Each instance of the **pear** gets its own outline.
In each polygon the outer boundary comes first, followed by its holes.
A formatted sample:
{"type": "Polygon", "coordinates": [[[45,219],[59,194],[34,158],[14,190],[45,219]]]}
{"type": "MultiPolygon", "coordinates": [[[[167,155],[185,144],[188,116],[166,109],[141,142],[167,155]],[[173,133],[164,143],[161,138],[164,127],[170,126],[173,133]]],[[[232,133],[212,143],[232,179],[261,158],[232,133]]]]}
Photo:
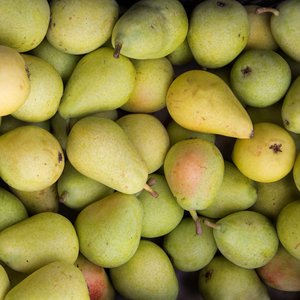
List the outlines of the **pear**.
{"type": "Polygon", "coordinates": [[[84,276],[88,287],[89,292],[90,300],[115,300],[115,291],[107,274],[106,270],[102,266],[98,266],[91,262],[85,257],[80,252],[77,259],[74,264],[74,265],[80,269],[84,276]]]}
{"type": "Polygon", "coordinates": [[[166,106],[166,95],[169,87],[175,77],[174,69],[172,65],[166,57],[154,59],[130,59],[136,70],[136,85],[132,94],[128,101],[120,108],[128,112],[139,113],[153,113],[162,109],[166,106]]]}
{"type": "Polygon", "coordinates": [[[0,136],[0,155],[2,158],[0,164],[0,173],[1,177],[8,185],[13,187],[13,188],[25,191],[32,191],[41,190],[50,186],[60,177],[64,167],[64,155],[61,146],[54,136],[46,130],[37,126],[30,125],[18,127],[0,136]]]}
{"type": "Polygon", "coordinates": [[[183,127],[190,130],[213,134],[218,134],[231,137],[236,137],[248,139],[252,136],[253,127],[251,119],[242,105],[229,87],[219,76],[203,70],[189,70],[176,77],[170,86],[167,95],[166,103],[168,111],[174,121],[183,127]]]}
{"type": "Polygon", "coordinates": [[[213,228],[213,233],[218,249],[224,257],[233,263],[241,267],[248,269],[252,269],[260,267],[266,264],[275,256],[279,242],[275,227],[267,217],[259,213],[251,211],[239,211],[228,215],[220,219],[216,222],[212,222],[207,219],[203,221],[204,224],[213,228]]]}
{"type": "Polygon", "coordinates": [[[236,265],[221,255],[216,255],[208,265],[199,272],[198,281],[198,287],[203,299],[208,300],[220,299],[225,300],[253,299],[258,300],[269,300],[271,299],[266,288],[254,270],[241,267],[236,265]]]}
{"type": "Polygon", "coordinates": [[[69,0],[62,2],[59,0],[55,0],[50,2],[51,18],[46,36],[49,43],[62,52],[73,54],[86,54],[102,46],[110,37],[114,26],[119,16],[119,8],[118,3],[114,0],[91,0],[87,2],[84,0],[69,0]]]}
{"type": "Polygon", "coordinates": [[[300,77],[300,62],[296,61],[290,57],[283,51],[279,48],[276,52],[284,58],[289,65],[291,70],[292,76],[292,83],[299,75],[300,77]]]}
{"type": "Polygon", "coordinates": [[[294,164],[292,172],[293,172],[293,176],[294,182],[298,190],[300,191],[300,154],[298,153],[294,164]]]}
{"type": "Polygon", "coordinates": [[[53,261],[63,260],[72,263],[76,261],[79,250],[78,239],[73,224],[67,218],[60,214],[52,212],[43,212],[30,217],[7,228],[0,232],[0,259],[11,268],[17,271],[29,274],[53,261]]]}
{"type": "Polygon", "coordinates": [[[89,294],[86,282],[83,274],[78,268],[69,262],[65,261],[55,261],[44,266],[34,272],[28,276],[21,282],[7,293],[5,300],[10,300],[25,299],[23,300],[38,299],[42,300],[45,299],[70,300],[89,300],[89,294]]]}
{"type": "Polygon", "coordinates": [[[18,198],[8,191],[1,187],[0,188],[0,231],[4,230],[4,229],[9,227],[12,225],[24,220],[28,218],[28,213],[25,207],[21,201],[18,198]]]}
{"type": "Polygon", "coordinates": [[[107,196],[113,193],[114,190],[97,181],[90,178],[82,174],[75,169],[69,161],[66,161],[64,169],[60,177],[57,182],[57,192],[59,196],[59,201],[68,207],[75,210],[79,211],[90,204],[107,196]]]}
{"type": "Polygon", "coordinates": [[[64,93],[58,110],[62,117],[66,119],[74,117],[79,117],[102,111],[112,110],[120,107],[128,101],[136,85],[136,71],[134,66],[127,57],[122,56],[117,60],[113,58],[113,49],[106,47],[101,47],[83,56],[77,64],[65,87],[64,93]]]}
{"type": "Polygon", "coordinates": [[[61,147],[64,151],[66,150],[66,146],[67,138],[69,131],[69,120],[62,118],[58,111],[50,118],[50,121],[51,131],[53,135],[58,141],[61,147]]]}
{"type": "Polygon", "coordinates": [[[184,140],[195,138],[201,138],[206,139],[214,144],[216,140],[216,135],[214,134],[204,133],[190,130],[183,127],[177,123],[172,119],[168,124],[166,128],[169,136],[170,142],[170,147],[171,147],[178,142],[184,140]]]}
{"type": "Polygon", "coordinates": [[[207,68],[219,68],[228,64],[240,54],[246,45],[250,34],[250,21],[246,10],[242,4],[237,1],[231,0],[213,1],[215,0],[206,0],[198,4],[193,10],[190,17],[190,23],[187,38],[189,45],[195,59],[200,66],[207,68]]]}
{"type": "Polygon", "coordinates": [[[141,233],[143,210],[142,205],[134,195],[123,194],[119,192],[116,192],[85,207],[78,215],[74,224],[79,240],[80,251],[87,259],[95,264],[105,268],[110,268],[117,267],[125,263],[133,256],[137,249],[141,238],[141,233]]]}
{"type": "Polygon", "coordinates": [[[220,188],[214,200],[211,205],[204,209],[197,212],[203,216],[211,218],[222,218],[234,212],[245,210],[252,206],[256,203],[258,196],[258,189],[256,183],[252,180],[248,178],[238,170],[236,166],[232,163],[225,160],[224,162],[225,168],[223,180],[220,188]]]}
{"type": "Polygon", "coordinates": [[[39,45],[39,44],[45,37],[48,27],[50,19],[50,8],[47,0],[18,1],[3,0],[5,1],[1,1],[0,33],[0,44],[5,45],[14,49],[19,52],[27,52],[39,45]]]}
{"type": "Polygon", "coordinates": [[[256,13],[256,9],[261,8],[259,5],[249,4],[244,6],[248,14],[250,25],[250,33],[248,41],[243,51],[246,51],[250,49],[265,49],[274,51],[278,50],[278,45],[273,36],[270,25],[270,19],[272,14],[264,13],[266,14],[260,14],[256,13]]]}
{"type": "MultiPolygon", "coordinates": [[[[204,226],[202,235],[195,235],[195,228],[194,220],[190,217],[184,217],[181,221],[172,231],[164,236],[163,243],[163,248],[167,253],[171,259],[173,266],[180,271],[189,272],[198,271],[206,266],[213,258],[217,251],[217,246],[213,234],[213,229],[206,226],[204,226]]],[[[203,221],[204,217],[199,217],[200,221],[203,221]]]]}
{"type": "Polygon", "coordinates": [[[177,299],[179,288],[178,281],[173,267],[167,255],[161,247],[151,241],[145,240],[142,239],[137,250],[133,257],[127,262],[121,266],[109,270],[111,280],[115,288],[121,295],[127,299],[160,300],[173,300],[177,299]]]}
{"type": "Polygon", "coordinates": [[[280,100],[285,94],[289,88],[292,76],[290,68],[287,62],[277,53],[271,50],[265,49],[250,49],[241,54],[235,61],[231,69],[230,78],[232,90],[237,98],[247,104],[247,105],[259,107],[265,107],[273,104],[280,100]]]}
{"type": "Polygon", "coordinates": [[[185,40],[172,52],[168,55],[166,57],[171,63],[174,66],[181,66],[186,65],[194,60],[194,58],[188,43],[187,38],[185,38],[185,40]]]}
{"type": "Polygon", "coordinates": [[[141,156],[147,164],[148,172],[150,174],[158,170],[163,164],[166,154],[169,149],[170,140],[166,129],[160,120],[154,116],[149,114],[128,114],[118,119],[116,122],[125,132],[127,134],[128,138],[139,152],[141,156]]]}
{"type": "Polygon", "coordinates": [[[12,269],[6,265],[1,261],[0,260],[0,264],[5,270],[9,279],[10,285],[11,288],[15,287],[18,284],[30,274],[28,274],[16,271],[12,269]]]}
{"type": "Polygon", "coordinates": [[[281,243],[286,250],[293,256],[297,259],[300,259],[299,236],[299,231],[300,223],[298,217],[300,209],[300,200],[296,200],[286,205],[280,212],[277,219],[276,226],[278,237],[281,243]]]}
{"type": "Polygon", "coordinates": [[[275,124],[266,122],[263,122],[254,124],[254,136],[250,139],[236,139],[232,153],[232,159],[237,168],[246,176],[251,179],[258,182],[273,182],[281,179],[287,175],[292,170],[296,156],[296,148],[294,140],[285,129],[275,124]]]}
{"type": "Polygon", "coordinates": [[[19,190],[9,186],[9,190],[21,201],[30,215],[37,214],[43,212],[59,212],[59,205],[57,189],[57,182],[56,182],[42,190],[30,191],[25,191],[19,190]]]}
{"type": "Polygon", "coordinates": [[[256,269],[256,271],[259,276],[264,283],[278,290],[293,292],[300,292],[300,280],[299,276],[300,264],[300,260],[296,258],[287,251],[280,242],[276,255],[275,255],[272,260],[265,265],[261,267],[256,269]]]}
{"type": "Polygon", "coordinates": [[[150,186],[153,190],[157,192],[159,196],[157,198],[153,198],[147,191],[143,190],[137,197],[142,204],[143,208],[143,215],[141,236],[147,238],[153,238],[163,236],[172,231],[179,223],[184,215],[184,211],[182,207],[178,204],[173,195],[164,176],[160,174],[153,173],[149,176],[148,183],[154,180],[154,184],[150,186]]]}
{"type": "Polygon", "coordinates": [[[60,76],[53,66],[44,60],[34,56],[26,54],[22,54],[30,75],[30,93],[25,103],[18,109],[11,113],[12,116],[18,119],[28,122],[42,122],[50,119],[57,111],[63,92],[63,82],[60,76]]]}
{"type": "Polygon", "coordinates": [[[142,190],[146,184],[148,176],[148,169],[146,164],[137,150],[130,141],[124,130],[112,120],[106,118],[94,116],[89,116],[78,121],[72,128],[68,136],[66,148],[67,155],[70,162],[77,171],[90,178],[100,182],[109,187],[120,192],[128,194],[134,194],[142,190]]]}
{"type": "Polygon", "coordinates": [[[0,265],[0,283],[1,281],[0,290],[0,299],[3,300],[8,292],[11,288],[10,280],[9,279],[8,275],[6,271],[2,265],[0,265]]]}
{"type": "MultiPolygon", "coordinates": [[[[207,71],[214,74],[218,76],[231,88],[230,75],[231,70],[231,66],[227,65],[219,68],[207,69],[207,71]]],[[[245,107],[245,104],[239,99],[238,99],[244,107],[245,107]]]]}
{"type": "MultiPolygon", "coordinates": [[[[24,104],[29,95],[30,91],[30,82],[25,62],[21,54],[14,49],[8,46],[0,45],[0,83],[1,81],[0,90],[0,108],[0,116],[5,116],[10,114],[16,110],[24,104]]],[[[3,6],[4,2],[0,5],[3,6]]]]}
{"type": "Polygon", "coordinates": [[[151,59],[164,57],[174,51],[185,39],[188,31],[188,17],[184,7],[178,0],[143,0],[135,3],[128,8],[118,20],[113,28],[111,40],[114,50],[114,57],[119,59],[120,53],[128,58],[140,59],[151,59]]]}

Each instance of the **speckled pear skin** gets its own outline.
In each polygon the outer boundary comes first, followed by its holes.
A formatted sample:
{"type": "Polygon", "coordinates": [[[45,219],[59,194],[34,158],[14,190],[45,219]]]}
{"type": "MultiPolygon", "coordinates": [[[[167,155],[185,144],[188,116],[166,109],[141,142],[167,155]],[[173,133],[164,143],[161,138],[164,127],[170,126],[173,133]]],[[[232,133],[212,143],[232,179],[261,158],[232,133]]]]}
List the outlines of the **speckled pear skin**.
{"type": "Polygon", "coordinates": [[[72,127],[67,140],[66,150],[68,158],[73,167],[86,176],[98,181],[109,187],[126,194],[134,194],[142,190],[146,183],[148,176],[148,170],[147,165],[131,142],[123,129],[113,121],[109,119],[101,117],[91,116],[80,120],[72,127]]]}
{"type": "Polygon", "coordinates": [[[10,290],[5,299],[10,300],[24,299],[25,300],[39,299],[74,300],[88,300],[90,299],[87,285],[83,273],[74,265],[69,262],[63,261],[55,261],[55,262],[47,264],[28,276],[20,283],[10,290]]]}

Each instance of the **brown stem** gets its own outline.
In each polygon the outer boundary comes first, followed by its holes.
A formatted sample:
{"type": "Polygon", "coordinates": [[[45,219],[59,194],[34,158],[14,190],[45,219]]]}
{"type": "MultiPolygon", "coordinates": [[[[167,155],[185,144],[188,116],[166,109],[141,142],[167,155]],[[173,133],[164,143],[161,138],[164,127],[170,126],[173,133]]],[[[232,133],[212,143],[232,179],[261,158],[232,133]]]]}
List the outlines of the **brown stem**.
{"type": "Polygon", "coordinates": [[[217,224],[212,222],[207,219],[204,219],[203,222],[206,226],[216,229],[221,227],[221,225],[217,224]]]}
{"type": "Polygon", "coordinates": [[[148,185],[151,186],[155,185],[156,183],[156,179],[154,177],[150,177],[147,182],[148,185]]]}
{"type": "Polygon", "coordinates": [[[145,190],[149,193],[154,197],[156,198],[160,195],[155,191],[146,183],[144,187],[144,191],[145,190]]]}
{"type": "Polygon", "coordinates": [[[259,14],[267,12],[273,13],[275,16],[279,16],[279,11],[273,8],[267,7],[260,7],[256,9],[255,12],[257,14],[259,14]]]}
{"type": "Polygon", "coordinates": [[[114,58],[119,58],[121,49],[122,48],[122,44],[120,43],[116,43],[115,48],[113,55],[114,58]]]}
{"type": "Polygon", "coordinates": [[[197,214],[197,211],[195,210],[191,210],[189,211],[195,223],[196,227],[196,234],[198,235],[202,235],[203,231],[203,229],[201,225],[200,220],[197,214]]]}
{"type": "Polygon", "coordinates": [[[66,201],[68,194],[68,193],[69,192],[65,191],[60,195],[59,200],[60,203],[64,203],[66,201]]]}

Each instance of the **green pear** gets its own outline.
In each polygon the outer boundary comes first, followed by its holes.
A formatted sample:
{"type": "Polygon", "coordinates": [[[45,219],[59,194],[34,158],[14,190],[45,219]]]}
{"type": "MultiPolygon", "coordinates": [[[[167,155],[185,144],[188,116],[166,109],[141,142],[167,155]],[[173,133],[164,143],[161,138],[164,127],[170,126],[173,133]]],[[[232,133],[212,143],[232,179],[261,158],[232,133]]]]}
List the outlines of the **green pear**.
{"type": "Polygon", "coordinates": [[[0,290],[0,299],[3,300],[4,300],[6,295],[9,291],[11,288],[10,280],[9,279],[8,275],[6,271],[2,265],[0,265],[0,283],[1,281],[0,290]]]}
{"type": "Polygon", "coordinates": [[[237,98],[247,104],[247,105],[259,107],[265,107],[273,104],[281,99],[288,90],[291,83],[291,71],[287,62],[277,53],[271,50],[265,49],[250,49],[241,54],[235,61],[231,69],[230,78],[231,86],[232,90],[237,98]]]}
{"type": "Polygon", "coordinates": [[[26,54],[22,54],[30,75],[30,92],[28,98],[22,106],[10,114],[16,118],[28,122],[42,122],[50,119],[57,111],[63,92],[63,82],[60,76],[53,66],[44,60],[34,56],[26,54]]]}
{"type": "Polygon", "coordinates": [[[37,214],[43,212],[59,212],[59,205],[57,189],[57,181],[51,185],[41,190],[31,191],[24,191],[16,189],[10,186],[8,187],[11,192],[21,201],[30,215],[37,214]]]}
{"type": "Polygon", "coordinates": [[[281,179],[277,181],[268,183],[256,182],[257,189],[258,195],[256,202],[249,208],[249,210],[258,212],[264,215],[268,218],[275,223],[280,212],[287,204],[293,201],[300,199],[300,192],[296,186],[293,177],[293,173],[292,171],[281,179]]]}
{"type": "Polygon", "coordinates": [[[102,183],[107,186],[122,193],[133,194],[142,190],[146,184],[148,176],[148,169],[146,164],[137,150],[130,141],[124,130],[112,120],[106,118],[94,116],[90,116],[82,119],[73,126],[68,136],[66,148],[67,155],[70,162],[74,167],[78,171],[84,175],[102,183]]]}
{"type": "Polygon", "coordinates": [[[218,134],[231,137],[236,137],[248,139],[252,136],[253,126],[250,118],[246,111],[227,84],[218,76],[209,72],[202,70],[189,70],[176,77],[170,86],[167,95],[166,103],[168,111],[174,121],[183,127],[190,130],[213,134],[218,134]]]}
{"type": "Polygon", "coordinates": [[[9,227],[12,225],[24,220],[28,218],[28,213],[25,207],[21,201],[18,198],[8,191],[1,187],[0,188],[0,231],[4,230],[4,229],[9,227]]]}
{"type": "Polygon", "coordinates": [[[162,248],[153,242],[142,239],[137,250],[133,257],[127,262],[121,266],[109,270],[111,280],[115,288],[121,295],[127,299],[160,300],[174,300],[178,298],[179,288],[178,281],[173,267],[167,255],[162,248]]]}
{"type": "Polygon", "coordinates": [[[293,178],[296,186],[299,191],[300,191],[300,153],[298,153],[296,158],[295,161],[292,172],[293,172],[293,178]]]}
{"type": "Polygon", "coordinates": [[[85,55],[77,64],[66,85],[58,110],[62,117],[66,119],[74,117],[79,117],[102,111],[112,110],[120,107],[128,101],[135,87],[136,81],[136,71],[134,66],[127,57],[122,56],[117,60],[113,58],[113,49],[102,47],[85,55]]]}
{"type": "Polygon", "coordinates": [[[171,147],[178,142],[184,140],[196,138],[201,138],[206,139],[214,144],[216,140],[216,134],[204,133],[190,130],[181,126],[172,119],[168,124],[166,128],[169,136],[170,142],[170,147],[171,147]]]}
{"type": "Polygon", "coordinates": [[[213,233],[218,249],[224,257],[233,263],[241,267],[248,269],[252,269],[260,267],[266,264],[275,256],[279,242],[275,227],[267,217],[259,213],[251,211],[239,211],[228,215],[220,219],[215,223],[205,219],[202,223],[213,228],[213,233]]]}
{"type": "Polygon", "coordinates": [[[57,182],[57,190],[59,197],[59,201],[68,207],[75,210],[79,211],[90,204],[107,196],[113,193],[114,190],[97,181],[90,178],[82,174],[75,169],[69,161],[66,161],[64,169],[60,177],[57,182]]]}
{"type": "Polygon", "coordinates": [[[21,282],[9,291],[4,300],[13,300],[22,299],[27,300],[38,299],[42,300],[46,299],[67,300],[89,300],[90,298],[86,282],[83,273],[75,266],[69,262],[61,260],[53,262],[46,265],[37,270],[28,276],[21,282]]]}
{"type": "Polygon", "coordinates": [[[228,161],[224,161],[225,168],[223,180],[220,188],[214,200],[211,205],[204,209],[197,212],[203,216],[211,218],[222,218],[234,212],[245,210],[247,209],[256,203],[258,196],[258,189],[256,183],[252,180],[248,178],[238,170],[236,166],[232,163],[228,161]]]}
{"type": "Polygon", "coordinates": [[[222,255],[216,255],[208,265],[199,272],[198,283],[199,290],[204,300],[213,300],[217,299],[228,300],[238,300],[242,299],[247,300],[271,300],[266,287],[262,282],[254,270],[241,267],[231,262],[222,255]]]}
{"type": "Polygon", "coordinates": [[[243,5],[237,1],[231,0],[213,1],[215,0],[206,0],[198,4],[193,10],[190,17],[190,23],[187,38],[189,45],[195,59],[200,66],[207,68],[217,68],[222,67],[228,64],[240,54],[246,45],[250,34],[250,24],[247,12],[243,5]]]}
{"type": "Polygon", "coordinates": [[[65,87],[74,69],[79,61],[83,55],[76,55],[68,53],[62,51],[57,49],[49,43],[46,36],[41,43],[35,48],[28,52],[28,54],[42,59],[47,62],[51,64],[59,74],[63,81],[65,87]]]}
{"type": "Polygon", "coordinates": [[[10,284],[11,289],[12,288],[16,286],[18,284],[30,274],[28,274],[16,271],[12,269],[6,265],[1,261],[0,260],[0,265],[4,268],[8,276],[10,284]]]}
{"type": "Polygon", "coordinates": [[[17,1],[3,0],[5,1],[1,1],[0,34],[0,44],[5,45],[14,49],[19,52],[24,52],[29,51],[39,45],[40,42],[44,39],[49,25],[50,17],[50,8],[47,0],[17,1]]]}
{"type": "Polygon", "coordinates": [[[178,0],[142,0],[130,6],[122,16],[118,20],[113,28],[111,40],[112,44],[115,49],[113,57],[118,58],[121,53],[127,57],[137,59],[151,59],[164,57],[174,51],[185,39],[188,31],[188,18],[184,7],[178,0]]]}
{"type": "Polygon", "coordinates": [[[292,76],[292,83],[299,75],[300,77],[300,62],[298,61],[296,61],[290,57],[283,51],[279,48],[276,52],[284,58],[289,65],[291,70],[292,76]]]}
{"type": "Polygon", "coordinates": [[[61,146],[55,137],[46,130],[37,126],[26,126],[18,127],[0,136],[0,157],[2,157],[0,164],[0,176],[8,185],[20,190],[27,191],[32,191],[41,190],[53,184],[60,176],[64,167],[64,155],[61,146]]]}
{"type": "Polygon", "coordinates": [[[187,38],[185,38],[185,40],[172,52],[168,55],[166,57],[171,63],[174,66],[182,66],[187,64],[193,61],[195,59],[194,58],[188,43],[187,38]]]}
{"type": "MultiPolygon", "coordinates": [[[[195,235],[195,225],[194,220],[190,217],[184,217],[181,221],[176,228],[175,228],[169,233],[164,236],[163,243],[163,248],[167,253],[171,259],[173,266],[180,271],[189,272],[197,271],[205,267],[213,258],[217,251],[217,246],[213,234],[213,229],[206,226],[204,226],[202,235],[195,235]]],[[[204,217],[199,217],[200,221],[203,221],[204,217]]]]}
{"type": "Polygon", "coordinates": [[[148,172],[149,174],[154,172],[163,165],[164,160],[167,152],[168,152],[170,143],[169,137],[165,127],[159,119],[152,115],[148,114],[135,114],[131,113],[133,114],[128,114],[118,119],[116,122],[125,132],[132,143],[146,163],[147,164],[148,172]]]}
{"type": "Polygon", "coordinates": [[[17,271],[25,273],[31,273],[51,262],[55,261],[62,260],[72,263],[76,261],[79,250],[78,240],[74,226],[67,218],[60,214],[52,212],[43,212],[30,217],[7,228],[0,232],[0,259],[11,268],[17,271]]]}
{"type": "MultiPolygon", "coordinates": [[[[231,66],[227,65],[219,68],[207,69],[207,71],[216,75],[220,77],[229,87],[231,86],[230,79],[231,66]]],[[[243,103],[240,101],[243,105],[245,107],[244,103],[243,103]]]]}
{"type": "Polygon", "coordinates": [[[156,198],[153,198],[147,191],[143,190],[137,197],[143,206],[143,215],[141,236],[147,238],[153,238],[163,236],[173,230],[179,223],[184,215],[184,211],[182,207],[178,204],[173,195],[164,176],[159,174],[154,173],[149,176],[148,183],[154,180],[154,184],[150,187],[160,195],[156,198]]]}
{"type": "Polygon", "coordinates": [[[154,59],[130,59],[136,70],[136,85],[132,94],[128,101],[120,108],[126,111],[136,113],[153,113],[162,109],[166,106],[166,95],[169,87],[175,77],[174,69],[172,65],[166,57],[154,59]]]}
{"type": "Polygon", "coordinates": [[[292,170],[296,156],[296,148],[294,140],[288,132],[283,128],[275,124],[266,122],[254,124],[254,136],[250,139],[236,139],[232,152],[232,161],[236,166],[244,175],[253,180],[259,182],[273,182],[281,179],[287,175],[292,170]]]}
{"type": "Polygon", "coordinates": [[[49,43],[62,52],[73,54],[86,54],[102,46],[110,37],[114,26],[119,16],[119,8],[118,3],[114,0],[92,0],[88,1],[82,0],[67,0],[63,2],[59,0],[54,0],[50,2],[51,18],[46,36],[49,43]]]}
{"type": "Polygon", "coordinates": [[[66,146],[67,138],[69,131],[69,119],[67,120],[61,117],[61,116],[58,111],[50,118],[50,121],[51,131],[53,135],[58,141],[64,151],[66,150],[66,146]]]}
{"type": "Polygon", "coordinates": [[[297,259],[300,259],[299,236],[299,231],[300,225],[299,218],[300,204],[300,200],[296,200],[286,205],[280,212],[277,219],[276,226],[278,237],[281,243],[286,250],[297,259]]]}
{"type": "Polygon", "coordinates": [[[133,256],[137,249],[140,241],[142,224],[143,208],[139,200],[133,195],[124,194],[116,192],[85,207],[78,215],[74,225],[78,236],[80,251],[86,258],[95,264],[105,268],[111,268],[119,266],[125,263],[133,256]]]}
{"type": "Polygon", "coordinates": [[[261,8],[259,5],[249,4],[244,6],[248,14],[250,25],[250,33],[248,41],[243,51],[246,51],[250,49],[266,49],[274,51],[278,50],[278,45],[274,38],[271,30],[270,23],[271,14],[267,13],[261,14],[256,13],[256,9],[261,8]]]}
{"type": "MultiPolygon", "coordinates": [[[[10,114],[22,106],[25,102],[29,95],[30,91],[30,82],[29,77],[27,72],[27,68],[24,60],[20,53],[14,49],[8,46],[0,45],[0,83],[1,81],[0,90],[0,116],[5,116],[10,114]]],[[[3,6],[4,2],[0,5],[3,6]]]]}

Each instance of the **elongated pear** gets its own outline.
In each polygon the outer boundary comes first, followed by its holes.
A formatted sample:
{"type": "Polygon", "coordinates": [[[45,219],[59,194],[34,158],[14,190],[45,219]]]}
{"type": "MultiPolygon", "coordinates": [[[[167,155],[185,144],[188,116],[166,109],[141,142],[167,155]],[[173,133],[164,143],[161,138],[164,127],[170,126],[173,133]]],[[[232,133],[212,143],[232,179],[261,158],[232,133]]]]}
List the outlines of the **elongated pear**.
{"type": "Polygon", "coordinates": [[[207,133],[218,134],[226,136],[247,139],[251,137],[253,133],[253,124],[246,110],[235,96],[227,84],[218,76],[209,72],[201,70],[191,70],[183,73],[176,78],[171,84],[167,94],[166,102],[168,111],[175,122],[184,127],[190,130],[207,133]]]}

